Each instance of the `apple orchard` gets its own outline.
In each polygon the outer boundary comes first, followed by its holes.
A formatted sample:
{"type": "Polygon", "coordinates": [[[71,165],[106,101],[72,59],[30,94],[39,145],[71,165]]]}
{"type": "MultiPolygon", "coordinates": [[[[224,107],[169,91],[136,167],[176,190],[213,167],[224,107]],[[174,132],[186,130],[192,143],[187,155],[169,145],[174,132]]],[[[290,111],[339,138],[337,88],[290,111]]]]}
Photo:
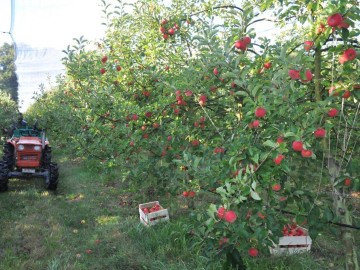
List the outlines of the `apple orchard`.
{"type": "MultiPolygon", "coordinates": [[[[302,235],[292,224],[305,226],[314,240],[328,222],[338,221],[344,224],[352,225],[353,211],[348,195],[359,189],[359,71],[359,6],[353,1],[290,1],[244,1],[241,5],[236,1],[198,1],[176,0],[166,5],[155,0],[149,1],[142,0],[135,3],[130,13],[121,5],[114,8],[103,2],[107,26],[106,38],[94,48],[83,38],[75,39],[76,44],[67,48],[64,60],[66,72],[53,91],[37,97],[37,101],[28,112],[31,116],[42,119],[48,130],[68,139],[70,151],[80,157],[86,156],[90,166],[100,167],[111,177],[121,169],[123,180],[135,190],[156,192],[156,199],[168,193],[176,200],[183,196],[191,205],[198,218],[199,226],[194,229],[194,236],[198,241],[206,244],[210,254],[225,253],[233,265],[241,264],[236,255],[252,257],[269,254],[269,247],[287,230],[287,234],[302,235]],[[257,24],[268,21],[276,24],[278,35],[270,38],[258,36],[257,24]],[[212,198],[207,209],[195,208],[197,200],[206,197],[212,198]]],[[[352,229],[343,229],[341,240],[345,247],[347,269],[358,269],[352,229]]]]}

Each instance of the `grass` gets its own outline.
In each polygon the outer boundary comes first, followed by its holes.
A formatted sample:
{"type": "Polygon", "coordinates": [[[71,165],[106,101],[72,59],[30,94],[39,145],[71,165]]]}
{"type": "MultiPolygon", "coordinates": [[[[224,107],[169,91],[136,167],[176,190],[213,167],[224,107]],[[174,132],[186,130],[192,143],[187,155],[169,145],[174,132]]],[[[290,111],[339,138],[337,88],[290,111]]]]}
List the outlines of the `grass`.
{"type": "MultiPolygon", "coordinates": [[[[204,269],[221,269],[221,258],[213,262],[206,257],[197,246],[191,246],[191,237],[189,233],[196,225],[180,198],[171,198],[167,196],[150,198],[143,194],[128,191],[115,179],[111,181],[102,181],[100,172],[96,174],[74,161],[63,159],[60,163],[60,183],[57,192],[44,191],[42,179],[22,180],[10,180],[10,191],[0,194],[0,270],[45,269],[51,270],[114,269],[134,270],[139,269],[169,270],[204,269]],[[144,227],[139,221],[138,204],[156,199],[165,205],[170,205],[170,222],[150,227],[144,227]]],[[[276,257],[263,257],[246,261],[249,269],[342,269],[337,262],[341,256],[341,246],[335,246],[325,236],[313,244],[315,253],[292,256],[276,257]]]]}

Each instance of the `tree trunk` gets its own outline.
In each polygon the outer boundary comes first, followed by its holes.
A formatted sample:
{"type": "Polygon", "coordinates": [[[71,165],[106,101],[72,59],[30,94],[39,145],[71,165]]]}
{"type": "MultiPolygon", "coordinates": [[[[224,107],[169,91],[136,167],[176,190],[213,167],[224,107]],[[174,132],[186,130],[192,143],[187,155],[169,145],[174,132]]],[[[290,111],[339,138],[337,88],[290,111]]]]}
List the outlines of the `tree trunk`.
{"type": "MultiPolygon", "coordinates": [[[[325,138],[322,141],[322,146],[324,154],[325,152],[327,163],[327,167],[332,185],[333,185],[333,202],[335,210],[337,216],[342,217],[342,224],[352,225],[352,212],[348,208],[346,202],[346,194],[335,187],[335,182],[339,174],[341,168],[331,154],[325,138]]],[[[345,255],[346,261],[345,260],[346,270],[359,270],[359,264],[356,251],[355,249],[353,233],[350,228],[343,228],[341,233],[342,237],[342,241],[344,245],[345,251],[345,255]]],[[[315,101],[319,103],[322,99],[321,94],[321,50],[317,48],[315,50],[314,69],[315,101]]]]}
{"type": "MultiPolygon", "coordinates": [[[[328,169],[330,177],[330,180],[333,185],[333,202],[336,216],[341,217],[341,223],[348,225],[352,225],[352,211],[348,208],[347,194],[341,189],[335,188],[335,182],[340,172],[340,168],[335,159],[331,155],[327,157],[328,165],[328,169]]],[[[341,229],[342,244],[343,243],[345,255],[345,264],[346,270],[359,270],[359,264],[355,247],[353,232],[351,228],[345,227],[341,229]]]]}

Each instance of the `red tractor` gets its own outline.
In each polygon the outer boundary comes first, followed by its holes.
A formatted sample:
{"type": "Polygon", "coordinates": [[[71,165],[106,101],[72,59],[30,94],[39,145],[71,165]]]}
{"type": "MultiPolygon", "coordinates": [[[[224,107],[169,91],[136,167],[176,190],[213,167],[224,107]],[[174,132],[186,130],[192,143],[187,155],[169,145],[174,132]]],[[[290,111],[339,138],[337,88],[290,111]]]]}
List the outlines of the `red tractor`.
{"type": "Polygon", "coordinates": [[[36,123],[33,128],[27,126],[26,122],[23,120],[23,125],[19,128],[13,129],[11,138],[6,141],[3,150],[3,159],[0,163],[0,191],[6,191],[8,188],[8,183],[10,178],[25,178],[42,177],[45,181],[45,187],[50,190],[56,190],[59,176],[57,163],[51,161],[51,148],[45,136],[45,132],[38,129],[36,123]]]}

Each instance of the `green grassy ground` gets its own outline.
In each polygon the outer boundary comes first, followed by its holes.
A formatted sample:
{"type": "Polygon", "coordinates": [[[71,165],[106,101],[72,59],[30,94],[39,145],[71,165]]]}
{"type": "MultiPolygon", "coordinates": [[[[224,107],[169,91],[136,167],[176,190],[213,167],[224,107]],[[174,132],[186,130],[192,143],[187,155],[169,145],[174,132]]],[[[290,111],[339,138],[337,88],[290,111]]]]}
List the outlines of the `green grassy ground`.
{"type": "MultiPolygon", "coordinates": [[[[60,184],[56,193],[44,191],[42,180],[11,180],[9,192],[0,194],[0,270],[45,269],[53,270],[90,269],[167,269],[221,269],[221,259],[212,263],[203,255],[198,247],[191,245],[192,220],[181,198],[158,197],[126,191],[118,181],[104,181],[99,178],[100,172],[96,175],[73,161],[64,160],[60,162],[60,184]],[[170,207],[170,222],[151,227],[144,227],[139,221],[138,204],[157,199],[170,207]]],[[[342,256],[340,245],[321,237],[313,244],[313,253],[286,257],[261,257],[247,262],[250,269],[341,269],[340,263],[342,256]]]]}

